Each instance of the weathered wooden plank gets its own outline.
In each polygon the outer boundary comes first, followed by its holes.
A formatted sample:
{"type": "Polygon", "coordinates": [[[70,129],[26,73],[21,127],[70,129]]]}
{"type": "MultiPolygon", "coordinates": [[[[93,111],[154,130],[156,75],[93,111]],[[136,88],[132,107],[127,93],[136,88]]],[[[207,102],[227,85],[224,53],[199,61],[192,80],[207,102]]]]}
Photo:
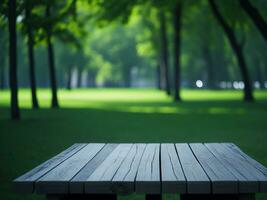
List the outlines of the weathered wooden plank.
{"type": "Polygon", "coordinates": [[[205,145],[198,143],[191,143],[190,146],[193,152],[205,171],[209,177],[211,181],[212,185],[212,193],[219,194],[231,194],[238,193],[238,181],[236,177],[226,168],[222,164],[207,148],[205,145]]]}
{"type": "Polygon", "coordinates": [[[84,185],[85,193],[112,193],[112,179],[114,176],[116,172],[132,147],[132,144],[120,144],[105,160],[91,175],[86,181],[84,185]]]}
{"type": "Polygon", "coordinates": [[[228,153],[227,155],[233,160],[232,163],[236,162],[236,167],[239,167],[239,171],[245,173],[245,174],[248,178],[247,182],[254,180],[258,182],[259,185],[257,193],[258,192],[267,192],[267,176],[253,164],[249,162],[248,161],[245,157],[237,153],[234,153],[233,150],[226,145],[225,144],[221,144],[222,148],[224,148],[228,153]],[[249,176],[250,174],[250,178],[249,176]]]}
{"type": "Polygon", "coordinates": [[[51,170],[70,157],[79,151],[84,147],[87,145],[85,144],[75,144],[73,145],[57,155],[48,160],[21,176],[17,178],[13,181],[14,187],[16,192],[21,193],[33,193],[34,189],[35,181],[51,170]]]}
{"type": "Polygon", "coordinates": [[[108,156],[108,155],[112,153],[112,151],[120,144],[116,144],[112,143],[114,144],[106,144],[97,154],[92,160],[88,162],[78,174],[70,181],[69,185],[70,189],[70,193],[76,193],[74,194],[84,193],[84,184],[86,181],[91,175],[100,165],[108,156]]]}
{"type": "Polygon", "coordinates": [[[239,193],[254,193],[259,192],[259,184],[257,176],[254,176],[251,171],[254,169],[247,165],[248,163],[243,160],[238,158],[238,157],[233,154],[221,144],[217,143],[206,143],[205,145],[224,166],[226,168],[237,178],[239,183],[238,185],[239,189],[239,193]]]}
{"type": "Polygon", "coordinates": [[[173,193],[186,193],[186,182],[180,162],[175,148],[174,144],[161,144],[161,170],[162,192],[173,193]]]}
{"type": "Polygon", "coordinates": [[[55,168],[45,175],[39,179],[36,183],[36,191],[37,193],[48,194],[62,194],[69,193],[69,181],[91,160],[104,146],[104,144],[102,144],[92,143],[87,145],[73,156],[63,162],[55,168]]]}
{"type": "Polygon", "coordinates": [[[160,193],[176,193],[187,194],[182,197],[191,198],[194,193],[200,197],[212,193],[219,198],[224,194],[237,194],[238,198],[243,194],[258,192],[267,192],[267,169],[262,165],[241,151],[238,147],[233,144],[225,143],[207,143],[203,144],[161,144],[80,144],[76,144],[22,176],[14,180],[15,187],[18,187],[17,191],[32,193],[35,186],[38,193],[45,193],[52,198],[51,194],[58,194],[55,196],[64,198],[75,197],[84,198],[96,194],[128,194],[135,191],[138,193],[146,193],[148,198],[160,198],[160,193]]]}
{"type": "Polygon", "coordinates": [[[232,143],[223,143],[223,145],[227,146],[229,148],[235,153],[243,157],[252,165],[259,170],[264,174],[267,176],[267,168],[260,163],[255,160],[243,152],[239,147],[232,143]]]}
{"type": "Polygon", "coordinates": [[[159,160],[160,150],[160,144],[148,144],[145,150],[140,163],[138,170],[135,184],[137,193],[155,194],[159,194],[161,192],[160,173],[160,164],[159,160]]]}
{"type": "Polygon", "coordinates": [[[210,193],[211,191],[211,186],[210,181],[208,177],[195,157],[187,143],[179,143],[175,145],[181,164],[187,183],[187,193],[197,194],[206,193],[210,193]]]}
{"type": "Polygon", "coordinates": [[[111,190],[116,193],[123,194],[128,194],[134,192],[135,184],[135,179],[140,162],[144,151],[146,146],[146,144],[134,144],[131,148],[131,149],[127,156],[117,171],[115,175],[112,180],[112,186],[111,190]]]}

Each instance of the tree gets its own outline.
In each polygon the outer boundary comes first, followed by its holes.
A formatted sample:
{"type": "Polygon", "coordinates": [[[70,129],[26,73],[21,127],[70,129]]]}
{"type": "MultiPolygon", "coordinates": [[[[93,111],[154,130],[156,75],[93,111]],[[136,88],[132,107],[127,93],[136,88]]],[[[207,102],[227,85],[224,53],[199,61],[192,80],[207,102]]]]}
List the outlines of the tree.
{"type": "Polygon", "coordinates": [[[2,17],[0,15],[0,89],[4,89],[6,85],[6,57],[7,41],[8,37],[7,36],[6,23],[2,17]]]}
{"type": "MultiPolygon", "coordinates": [[[[50,76],[50,82],[52,93],[52,100],[51,104],[52,108],[58,108],[59,106],[57,94],[57,87],[56,76],[55,67],[54,54],[54,50],[53,45],[51,40],[52,36],[52,24],[50,23],[48,23],[46,29],[46,39],[48,55],[48,59],[50,76]]],[[[46,6],[46,10],[45,14],[46,18],[50,19],[51,17],[51,6],[49,2],[48,2],[46,6]]]]}
{"type": "Polygon", "coordinates": [[[44,38],[47,46],[48,60],[50,79],[50,83],[52,94],[51,108],[58,108],[59,106],[57,94],[57,84],[56,71],[54,54],[54,50],[53,39],[56,38],[65,43],[78,43],[77,39],[73,33],[76,31],[69,28],[69,22],[75,20],[76,10],[76,0],[70,0],[68,1],[59,2],[57,1],[45,1],[42,5],[45,6],[45,17],[40,18],[41,23],[39,29],[44,33],[39,37],[44,38]]]}
{"type": "Polygon", "coordinates": [[[9,0],[8,3],[8,17],[9,37],[9,62],[10,78],[11,98],[11,119],[15,120],[20,119],[20,112],[18,102],[18,93],[17,72],[17,47],[16,26],[16,8],[17,8],[16,4],[16,0],[9,0]]]}
{"type": "MultiPolygon", "coordinates": [[[[81,49],[77,50],[79,49],[74,48],[70,45],[68,45],[59,43],[57,44],[58,54],[57,52],[59,63],[58,61],[58,65],[60,65],[64,73],[65,77],[65,85],[66,89],[71,90],[72,88],[73,74],[74,70],[77,70],[77,79],[81,79],[79,77],[80,70],[82,70],[82,61],[81,57],[83,56],[82,53],[83,53],[81,49]]],[[[80,80],[77,80],[77,86],[79,81],[80,80]]]]}
{"type": "Polygon", "coordinates": [[[168,48],[167,31],[166,19],[165,12],[164,10],[160,10],[159,14],[160,24],[160,29],[161,37],[160,35],[161,49],[161,57],[162,55],[161,62],[161,71],[164,78],[164,85],[167,95],[170,95],[171,93],[170,87],[169,70],[168,58],[169,58],[168,48]]]}
{"type": "Polygon", "coordinates": [[[256,26],[262,35],[265,39],[266,43],[267,41],[267,23],[264,19],[260,14],[257,8],[254,7],[249,0],[239,0],[239,2],[244,11],[245,11],[256,26]]]}
{"type": "Polygon", "coordinates": [[[266,55],[266,50],[267,44],[264,39],[263,37],[259,37],[258,32],[257,30],[251,28],[249,32],[248,31],[246,36],[247,38],[246,51],[245,51],[248,63],[251,68],[252,76],[251,75],[252,80],[256,81],[257,83],[257,87],[261,88],[259,89],[265,89],[264,84],[267,77],[266,78],[267,73],[266,72],[266,64],[267,60],[266,55]]]}
{"type": "Polygon", "coordinates": [[[76,58],[77,74],[77,86],[78,88],[82,87],[82,79],[83,71],[87,63],[85,62],[87,61],[83,50],[81,49],[79,49],[76,53],[76,58]]]}
{"type": "Polygon", "coordinates": [[[160,30],[159,13],[159,9],[155,7],[151,7],[150,5],[137,6],[132,14],[131,18],[137,18],[140,25],[136,34],[137,42],[136,46],[138,54],[145,62],[145,69],[149,70],[149,66],[155,70],[154,77],[155,75],[155,82],[158,89],[163,90],[163,84],[164,80],[162,66],[161,52],[160,35],[161,37],[160,30]]]}
{"type": "Polygon", "coordinates": [[[26,1],[25,2],[25,23],[27,35],[28,54],[29,68],[29,73],[31,90],[32,100],[32,107],[35,109],[39,108],[39,105],[36,92],[36,88],[35,69],[34,48],[34,38],[31,21],[33,17],[32,15],[32,11],[34,2],[28,0],[26,1]]]}
{"type": "Polygon", "coordinates": [[[173,52],[174,52],[174,95],[174,99],[175,101],[179,101],[181,100],[180,93],[180,61],[181,49],[180,51],[181,45],[181,22],[182,10],[182,6],[181,1],[177,1],[175,6],[173,10],[173,20],[174,34],[174,38],[173,42],[174,48],[173,52]]]}
{"type": "MultiPolygon", "coordinates": [[[[215,71],[219,71],[216,66],[220,64],[217,60],[220,56],[221,55],[215,55],[216,49],[217,51],[216,46],[218,48],[222,48],[222,46],[219,46],[216,42],[217,37],[221,37],[217,34],[216,36],[216,30],[212,23],[214,22],[214,17],[207,12],[209,7],[205,4],[204,3],[203,7],[198,15],[199,18],[198,23],[199,21],[198,29],[197,33],[199,36],[198,40],[200,44],[200,55],[203,59],[203,64],[205,65],[206,77],[206,83],[204,83],[205,87],[211,89],[215,89],[217,84],[216,83],[218,77],[215,71]],[[216,57],[216,62],[214,62],[214,57],[216,57]],[[209,23],[206,22],[209,21],[209,23]]],[[[224,68],[226,66],[219,66],[224,68]]],[[[218,38],[221,39],[223,38],[218,38]]]]}
{"type": "Polygon", "coordinates": [[[88,45],[87,49],[87,54],[91,54],[89,56],[89,70],[92,71],[92,68],[98,68],[98,75],[96,78],[97,82],[101,85],[110,86],[117,86],[130,87],[132,84],[132,71],[134,67],[136,68],[141,65],[139,57],[137,54],[135,38],[135,29],[130,27],[129,26],[127,30],[124,25],[118,24],[114,24],[103,28],[95,28],[95,34],[91,37],[90,37],[88,42],[90,46],[88,45]],[[126,31],[130,29],[132,31],[126,31]]]}
{"type": "Polygon", "coordinates": [[[238,43],[236,36],[233,30],[226,21],[220,12],[214,0],[209,0],[209,4],[211,9],[214,16],[217,20],[220,25],[223,29],[227,37],[234,52],[235,52],[238,63],[242,76],[242,77],[244,84],[244,100],[247,101],[253,101],[254,97],[253,99],[252,89],[250,81],[247,67],[245,59],[243,53],[243,47],[242,45],[238,43]]]}

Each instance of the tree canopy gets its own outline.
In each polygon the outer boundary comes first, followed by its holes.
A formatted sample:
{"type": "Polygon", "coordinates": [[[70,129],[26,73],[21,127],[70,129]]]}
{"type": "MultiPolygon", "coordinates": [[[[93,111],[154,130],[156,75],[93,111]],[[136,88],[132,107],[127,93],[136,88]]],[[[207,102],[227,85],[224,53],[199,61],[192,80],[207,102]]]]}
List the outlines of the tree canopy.
{"type": "MultiPolygon", "coordinates": [[[[195,88],[224,89],[231,88],[244,90],[246,96],[249,90],[266,87],[267,71],[266,67],[267,61],[264,51],[266,44],[265,32],[267,13],[264,7],[267,2],[259,0],[252,1],[246,0],[227,0],[223,1],[213,0],[202,0],[198,1],[188,0],[167,1],[135,0],[110,1],[94,0],[81,1],[83,0],[43,1],[27,0],[23,1],[16,1],[16,16],[18,71],[18,85],[24,87],[31,86],[33,94],[37,87],[46,87],[51,86],[55,99],[57,87],[65,87],[70,89],[74,87],[131,87],[135,86],[156,87],[166,91],[168,95],[172,95],[177,101],[181,100],[179,92],[180,87],[195,88]]],[[[8,0],[0,0],[0,31],[1,49],[6,49],[10,46],[7,42],[8,34],[8,10],[10,5],[8,0]]],[[[7,54],[3,53],[0,57],[1,87],[7,87],[9,78],[7,74],[8,64],[7,54]]]]}

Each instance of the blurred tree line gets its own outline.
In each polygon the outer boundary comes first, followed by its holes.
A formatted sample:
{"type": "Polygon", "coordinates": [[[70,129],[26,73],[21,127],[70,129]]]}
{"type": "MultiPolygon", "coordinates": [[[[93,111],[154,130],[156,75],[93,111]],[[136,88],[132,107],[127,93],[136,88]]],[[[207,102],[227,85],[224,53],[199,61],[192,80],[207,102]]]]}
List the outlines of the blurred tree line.
{"type": "Polygon", "coordinates": [[[216,0],[164,0],[153,1],[149,0],[123,0],[119,1],[111,0],[106,1],[98,0],[64,0],[60,1],[52,0],[0,0],[0,88],[11,87],[11,112],[13,118],[19,118],[18,99],[17,95],[18,87],[31,87],[33,108],[38,108],[37,87],[50,87],[52,94],[51,106],[55,108],[60,106],[57,97],[57,87],[70,89],[74,87],[116,87],[153,86],[165,91],[177,101],[181,101],[180,87],[194,88],[201,87],[212,89],[237,88],[244,90],[244,100],[253,101],[253,88],[265,88],[267,79],[267,58],[266,54],[267,36],[267,26],[266,22],[267,14],[267,2],[263,0],[226,0],[222,1],[216,0]]]}

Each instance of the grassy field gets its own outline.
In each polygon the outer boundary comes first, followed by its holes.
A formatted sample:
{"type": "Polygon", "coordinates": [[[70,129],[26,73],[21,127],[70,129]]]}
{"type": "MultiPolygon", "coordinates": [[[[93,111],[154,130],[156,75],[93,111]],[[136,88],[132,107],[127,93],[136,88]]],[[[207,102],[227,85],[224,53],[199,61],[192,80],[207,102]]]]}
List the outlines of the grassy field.
{"type": "MultiPolygon", "coordinates": [[[[86,90],[75,90],[71,91],[61,90],[59,94],[61,109],[49,109],[50,101],[50,90],[39,90],[38,95],[42,109],[38,110],[31,110],[30,95],[29,90],[21,90],[19,96],[22,120],[13,122],[9,118],[9,91],[0,91],[0,157],[1,161],[0,170],[0,193],[1,199],[43,199],[42,197],[32,196],[18,196],[12,192],[11,183],[12,179],[35,166],[74,143],[79,142],[234,142],[256,159],[267,165],[267,92],[259,91],[255,92],[257,101],[253,103],[245,103],[241,101],[243,94],[239,91],[182,91],[183,103],[175,103],[162,92],[150,89],[90,89],[86,90]]],[[[258,195],[257,200],[267,200],[267,195],[258,195]]],[[[140,199],[140,196],[130,198],[140,199]]]]}

